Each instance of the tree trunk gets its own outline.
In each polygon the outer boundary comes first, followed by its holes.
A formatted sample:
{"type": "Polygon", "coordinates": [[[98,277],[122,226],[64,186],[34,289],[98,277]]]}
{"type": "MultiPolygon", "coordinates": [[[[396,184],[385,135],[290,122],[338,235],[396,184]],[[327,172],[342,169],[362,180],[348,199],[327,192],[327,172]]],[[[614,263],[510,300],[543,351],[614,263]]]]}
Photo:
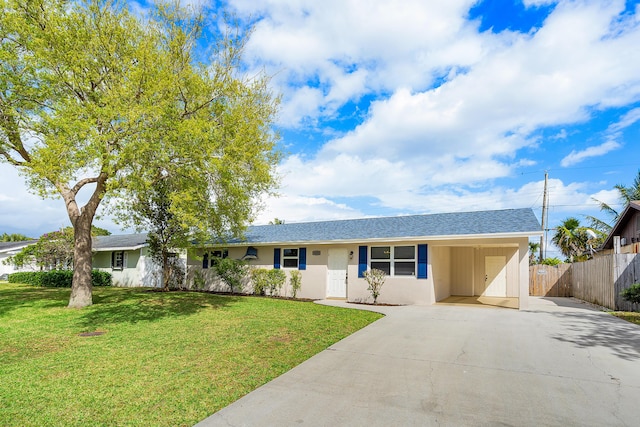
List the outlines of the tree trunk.
{"type": "Polygon", "coordinates": [[[163,249],[162,253],[163,265],[163,287],[164,291],[168,291],[169,289],[170,277],[171,272],[168,259],[168,253],[163,249]]]}
{"type": "Polygon", "coordinates": [[[81,215],[74,225],[74,268],[72,288],[68,308],[80,308],[92,305],[92,278],[91,274],[92,268],[92,249],[91,220],[81,215]]]}
{"type": "Polygon", "coordinates": [[[91,227],[95,214],[105,192],[106,173],[102,172],[95,178],[86,178],[77,183],[72,189],[62,185],[57,185],[66,205],[68,214],[74,229],[74,269],[71,293],[68,308],[80,308],[92,305],[92,244],[91,227]],[[75,197],[80,189],[85,185],[91,183],[95,183],[96,187],[87,204],[81,208],[77,205],[75,197]]]}

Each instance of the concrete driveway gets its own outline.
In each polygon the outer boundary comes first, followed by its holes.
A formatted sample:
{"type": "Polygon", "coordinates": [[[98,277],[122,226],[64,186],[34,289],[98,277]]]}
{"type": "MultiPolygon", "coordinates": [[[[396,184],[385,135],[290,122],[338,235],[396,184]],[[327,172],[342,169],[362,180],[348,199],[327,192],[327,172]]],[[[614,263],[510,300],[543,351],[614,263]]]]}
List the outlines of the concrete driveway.
{"type": "Polygon", "coordinates": [[[631,426],[640,424],[640,327],[618,319],[571,299],[531,297],[529,311],[471,306],[426,306],[382,307],[387,316],[350,336],[201,422],[197,426],[437,426],[493,426],[498,425],[529,426],[631,426]]]}

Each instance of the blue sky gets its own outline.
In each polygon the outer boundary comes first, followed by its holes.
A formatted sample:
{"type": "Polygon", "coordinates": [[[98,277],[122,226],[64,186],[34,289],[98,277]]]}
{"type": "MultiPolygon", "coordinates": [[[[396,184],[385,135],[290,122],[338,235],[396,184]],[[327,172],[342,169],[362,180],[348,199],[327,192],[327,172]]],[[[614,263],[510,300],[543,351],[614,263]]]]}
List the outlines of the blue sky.
{"type": "MultiPolygon", "coordinates": [[[[245,53],[246,71],[265,70],[272,78],[272,88],[283,97],[278,123],[287,156],[277,169],[281,177],[280,197],[266,199],[256,222],[264,223],[275,217],[291,222],[373,216],[530,207],[540,216],[545,170],[549,173],[550,228],[569,216],[601,215],[593,198],[616,204],[615,184],[629,185],[640,168],[640,12],[638,1],[557,1],[537,0],[519,1],[417,0],[391,1],[338,0],[229,0],[225,5],[241,18],[257,22],[245,53]]],[[[27,193],[21,179],[10,166],[0,164],[0,232],[21,232],[35,236],[68,224],[62,200],[44,201],[27,193]]],[[[115,232],[120,231],[107,217],[96,223],[115,232]]]]}

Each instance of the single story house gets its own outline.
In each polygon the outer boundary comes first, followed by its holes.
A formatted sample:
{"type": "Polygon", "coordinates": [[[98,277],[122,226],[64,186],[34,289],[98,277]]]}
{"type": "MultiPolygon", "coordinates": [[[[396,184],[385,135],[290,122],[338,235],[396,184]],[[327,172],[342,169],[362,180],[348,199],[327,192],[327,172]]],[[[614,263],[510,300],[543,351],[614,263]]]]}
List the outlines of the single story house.
{"type": "MultiPolygon", "coordinates": [[[[137,286],[158,287],[162,286],[162,272],[161,267],[155,264],[149,257],[147,238],[147,233],[135,234],[100,236],[94,238],[92,246],[93,252],[93,268],[98,270],[111,272],[114,286],[133,287],[137,286]]],[[[176,254],[182,259],[186,262],[186,254],[176,254]]]]}
{"type": "Polygon", "coordinates": [[[640,253],[640,201],[631,201],[619,216],[616,223],[610,232],[598,253],[602,255],[614,253],[640,253]]]}
{"type": "Polygon", "coordinates": [[[19,253],[23,249],[36,243],[37,243],[37,240],[26,240],[28,241],[6,242],[0,242],[0,280],[6,280],[8,274],[14,273],[20,271],[33,271],[37,270],[37,266],[30,264],[26,265],[20,269],[15,267],[13,264],[5,264],[4,261],[8,258],[19,253]]]}
{"type": "MultiPolygon", "coordinates": [[[[528,246],[529,238],[542,236],[541,226],[531,208],[501,210],[387,217],[256,226],[249,227],[243,240],[231,240],[223,246],[219,245],[194,250],[188,260],[188,286],[193,286],[195,278],[210,280],[209,270],[216,257],[229,257],[245,260],[254,267],[282,269],[286,271],[299,270],[302,274],[302,286],[297,295],[302,298],[339,298],[355,302],[369,301],[370,297],[363,272],[373,268],[383,270],[388,276],[377,301],[381,303],[408,304],[432,304],[451,296],[487,296],[517,298],[519,308],[526,308],[529,285],[528,246]]],[[[210,289],[216,285],[207,282],[205,286],[210,289]]]]}

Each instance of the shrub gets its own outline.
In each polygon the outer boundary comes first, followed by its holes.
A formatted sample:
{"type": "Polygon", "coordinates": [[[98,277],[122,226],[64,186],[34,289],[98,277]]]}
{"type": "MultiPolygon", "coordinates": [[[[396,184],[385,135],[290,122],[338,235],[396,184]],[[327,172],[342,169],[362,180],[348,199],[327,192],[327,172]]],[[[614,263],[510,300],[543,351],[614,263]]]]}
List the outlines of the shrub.
{"type": "Polygon", "coordinates": [[[40,277],[46,272],[20,272],[9,274],[8,278],[8,282],[13,283],[19,283],[28,284],[36,286],[40,286],[41,281],[40,277]]]}
{"type": "Polygon", "coordinates": [[[92,270],[92,286],[104,287],[105,286],[112,286],[112,274],[108,272],[104,271],[96,270],[92,270]]]}
{"type": "Polygon", "coordinates": [[[203,290],[205,286],[205,279],[203,274],[200,270],[196,270],[194,273],[193,282],[193,286],[195,290],[203,290]]]}
{"type": "Polygon", "coordinates": [[[221,279],[224,282],[229,286],[231,293],[241,290],[243,280],[247,274],[247,264],[240,260],[236,260],[229,258],[222,258],[216,260],[214,267],[217,274],[221,279]]]}
{"type": "Polygon", "coordinates": [[[301,287],[301,282],[302,276],[299,270],[292,270],[290,273],[289,282],[291,287],[292,293],[292,297],[296,299],[297,293],[301,287]]]}
{"type": "Polygon", "coordinates": [[[554,258],[545,258],[540,264],[552,266],[555,266],[563,263],[561,260],[556,257],[552,257],[554,258]]]}
{"type": "MultiPolygon", "coordinates": [[[[65,287],[69,288],[72,286],[73,270],[52,270],[50,271],[26,272],[13,273],[9,275],[8,280],[11,283],[22,283],[42,287],[65,287]]],[[[108,272],[92,270],[92,286],[112,286],[112,275],[108,272]]]]}
{"type": "Polygon", "coordinates": [[[372,302],[375,304],[377,303],[377,299],[380,293],[381,287],[383,286],[386,279],[386,276],[384,271],[377,269],[372,269],[364,272],[364,277],[368,284],[370,286],[366,289],[370,291],[374,301],[372,302]]]}
{"type": "Polygon", "coordinates": [[[274,296],[279,295],[280,291],[286,280],[286,274],[283,270],[279,269],[272,269],[267,271],[267,286],[269,290],[269,295],[274,296]]]}
{"type": "Polygon", "coordinates": [[[632,303],[640,304],[640,283],[635,283],[628,288],[622,291],[620,294],[624,299],[632,303]]]}
{"type": "Polygon", "coordinates": [[[253,291],[255,295],[265,295],[266,289],[267,289],[269,280],[268,275],[268,270],[261,268],[253,268],[250,273],[253,287],[253,291]]]}

